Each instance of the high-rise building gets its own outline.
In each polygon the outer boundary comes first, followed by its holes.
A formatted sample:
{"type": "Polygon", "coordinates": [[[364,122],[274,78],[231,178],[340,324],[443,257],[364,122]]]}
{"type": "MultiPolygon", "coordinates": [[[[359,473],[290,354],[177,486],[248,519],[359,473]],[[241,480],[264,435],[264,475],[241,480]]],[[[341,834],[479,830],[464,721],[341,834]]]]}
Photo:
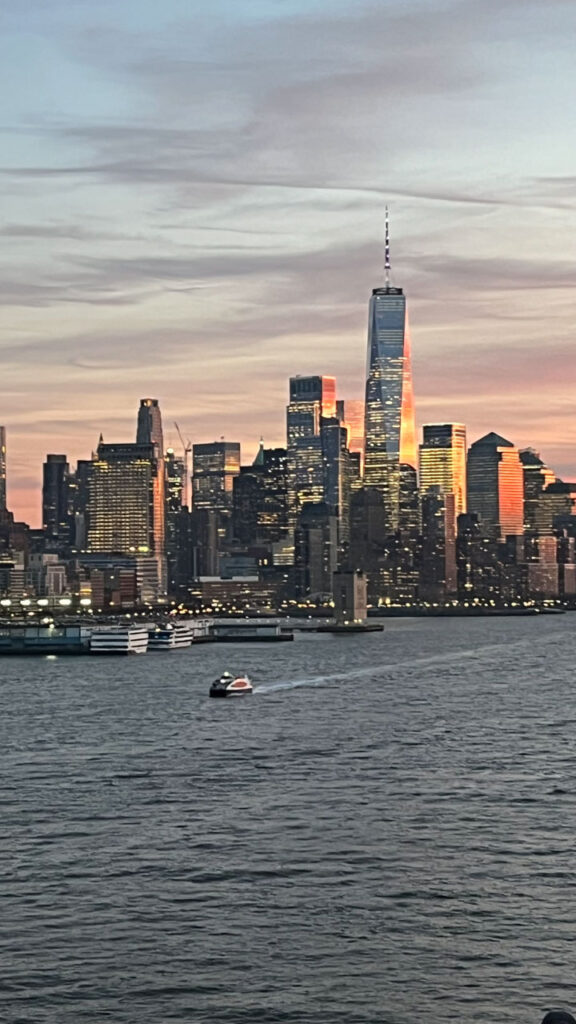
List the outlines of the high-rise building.
{"type": "Polygon", "coordinates": [[[319,503],[326,500],[326,479],[322,432],[323,420],[336,419],[336,382],[334,377],[315,375],[311,376],[297,376],[289,379],[289,403],[287,409],[287,437],[289,509],[291,525],[295,525],[299,510],[307,503],[319,503]]]}
{"type": "Polygon", "coordinates": [[[163,458],[164,452],[163,433],[161,411],[159,405],[158,400],[153,398],[141,398],[138,414],[136,444],[153,444],[157,445],[159,455],[163,458]]]}
{"type": "Polygon", "coordinates": [[[337,415],[342,424],[347,429],[347,447],[350,453],[360,454],[360,459],[361,467],[363,466],[364,448],[364,429],[365,407],[364,400],[351,399],[337,400],[337,415]]]}
{"type": "Polygon", "coordinates": [[[89,520],[87,548],[89,552],[110,552],[150,557],[156,561],[159,593],[164,592],[166,583],[165,552],[165,521],[163,461],[158,456],[156,444],[100,443],[90,476],[89,520]]]}
{"type": "Polygon", "coordinates": [[[539,532],[538,522],[541,505],[541,496],[548,485],[556,481],[556,475],[542,460],[537,452],[530,448],[520,450],[519,454],[523,469],[524,503],[524,525],[527,533],[534,534],[539,532]]]}
{"type": "Polygon", "coordinates": [[[43,466],[42,513],[43,527],[49,537],[67,542],[70,540],[71,524],[71,518],[69,481],[70,471],[66,455],[60,454],[49,454],[43,466]]]}
{"type": "Polygon", "coordinates": [[[444,600],[457,594],[456,533],[455,494],[451,492],[443,490],[442,486],[431,486],[422,494],[422,542],[419,595],[422,600],[435,602],[444,600]]]}
{"type": "Polygon", "coordinates": [[[379,489],[384,497],[388,532],[394,532],[399,524],[400,464],[417,468],[417,455],[410,344],[406,298],[401,287],[393,287],[390,282],[390,258],[388,222],[386,218],[385,285],[373,289],[369,310],[368,347],[365,413],[365,447],[364,476],[365,486],[379,489]]]}
{"type": "Polygon", "coordinates": [[[207,509],[223,512],[231,512],[233,502],[233,481],[240,471],[240,443],[223,441],[193,445],[192,451],[193,467],[193,492],[192,501],[194,510],[207,509]]]}
{"type": "Polygon", "coordinates": [[[331,597],[333,585],[333,577],[337,567],[338,537],[338,523],[330,508],[325,503],[305,504],[301,511],[295,535],[295,578],[296,594],[301,597],[308,597],[317,601],[324,601],[331,597]]]}
{"type": "Polygon", "coordinates": [[[236,540],[245,545],[256,544],[272,545],[285,537],[288,531],[287,486],[287,454],[284,448],[267,449],[261,444],[259,451],[252,465],[241,468],[240,473],[234,480],[233,490],[234,526],[233,532],[236,540]]]}
{"type": "Polygon", "coordinates": [[[470,447],[467,460],[468,512],[477,515],[480,526],[486,535],[497,539],[512,535],[521,535],[524,531],[523,498],[524,494],[523,469],[518,450],[512,443],[492,431],[478,440],[470,447]]]}
{"type": "Polygon", "coordinates": [[[430,489],[439,489],[442,494],[454,494],[456,506],[456,516],[465,513],[467,509],[466,462],[467,456],[466,427],[462,424],[456,423],[428,424],[423,427],[423,441],[419,449],[420,477],[420,488],[423,494],[430,489]]]}

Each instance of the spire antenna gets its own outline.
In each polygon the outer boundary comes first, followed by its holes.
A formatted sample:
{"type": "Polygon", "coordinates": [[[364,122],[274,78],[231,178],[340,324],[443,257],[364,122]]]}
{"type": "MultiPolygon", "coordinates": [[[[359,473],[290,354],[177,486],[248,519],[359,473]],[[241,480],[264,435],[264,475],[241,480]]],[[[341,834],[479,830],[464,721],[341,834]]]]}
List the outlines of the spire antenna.
{"type": "Polygon", "coordinates": [[[390,262],[390,247],[389,224],[389,214],[388,207],[386,204],[385,211],[385,285],[387,292],[390,287],[390,271],[391,267],[390,262]]]}

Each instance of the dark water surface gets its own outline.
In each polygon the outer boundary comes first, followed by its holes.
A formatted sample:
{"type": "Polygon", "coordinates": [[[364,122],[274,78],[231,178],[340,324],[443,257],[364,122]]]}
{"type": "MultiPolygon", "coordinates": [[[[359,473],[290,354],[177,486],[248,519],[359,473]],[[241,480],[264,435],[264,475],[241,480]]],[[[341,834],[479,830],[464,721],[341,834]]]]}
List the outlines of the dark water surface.
{"type": "Polygon", "coordinates": [[[353,637],[299,635],[293,644],[214,646],[128,659],[0,660],[0,1019],[14,1024],[163,1024],[174,1020],[218,1024],[369,1024],[417,1021],[539,1022],[544,1007],[576,1004],[576,615],[510,619],[393,620],[382,634],[353,637]],[[258,684],[255,696],[234,702],[207,699],[208,682],[225,667],[249,670],[258,684]]]}

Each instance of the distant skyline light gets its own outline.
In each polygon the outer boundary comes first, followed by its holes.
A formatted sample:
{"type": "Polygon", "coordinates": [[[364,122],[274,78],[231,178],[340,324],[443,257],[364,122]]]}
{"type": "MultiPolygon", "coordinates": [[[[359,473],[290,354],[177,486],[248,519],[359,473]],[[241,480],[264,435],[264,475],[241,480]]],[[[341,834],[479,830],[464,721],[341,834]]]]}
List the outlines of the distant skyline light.
{"type": "Polygon", "coordinates": [[[8,504],[18,517],[40,524],[42,467],[47,452],[65,452],[71,465],[95,449],[101,431],[107,443],[134,441],[134,410],[143,394],[157,396],[164,415],[166,444],[180,450],[173,421],[195,442],[240,441],[247,461],[255,455],[261,434],[269,446],[282,445],[289,378],[295,375],[335,375],[340,398],[362,399],[365,367],[365,311],[372,287],[384,273],[384,207],[388,203],[393,221],[392,285],[401,283],[410,307],[417,421],[465,423],[470,441],[494,430],[521,448],[533,445],[560,476],[576,477],[572,382],[576,368],[574,344],[575,183],[570,109],[576,5],[558,0],[390,0],[386,3],[288,0],[215,0],[208,10],[196,0],[70,3],[65,0],[4,0],[0,17],[5,41],[1,95],[0,284],[0,421],[7,429],[8,504]]]}

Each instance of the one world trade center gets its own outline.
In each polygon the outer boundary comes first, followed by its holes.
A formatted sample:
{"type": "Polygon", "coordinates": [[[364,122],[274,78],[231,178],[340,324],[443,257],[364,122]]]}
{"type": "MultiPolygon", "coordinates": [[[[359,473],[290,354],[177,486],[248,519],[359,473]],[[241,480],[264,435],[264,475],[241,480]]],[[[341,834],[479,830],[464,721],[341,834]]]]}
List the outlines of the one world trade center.
{"type": "Polygon", "coordinates": [[[406,471],[415,477],[417,462],[417,452],[409,330],[406,301],[402,288],[393,287],[390,283],[390,257],[388,216],[386,210],[385,284],[372,291],[369,310],[368,348],[365,415],[365,440],[364,485],[382,492],[387,528],[391,533],[399,529],[402,472],[406,471]]]}

